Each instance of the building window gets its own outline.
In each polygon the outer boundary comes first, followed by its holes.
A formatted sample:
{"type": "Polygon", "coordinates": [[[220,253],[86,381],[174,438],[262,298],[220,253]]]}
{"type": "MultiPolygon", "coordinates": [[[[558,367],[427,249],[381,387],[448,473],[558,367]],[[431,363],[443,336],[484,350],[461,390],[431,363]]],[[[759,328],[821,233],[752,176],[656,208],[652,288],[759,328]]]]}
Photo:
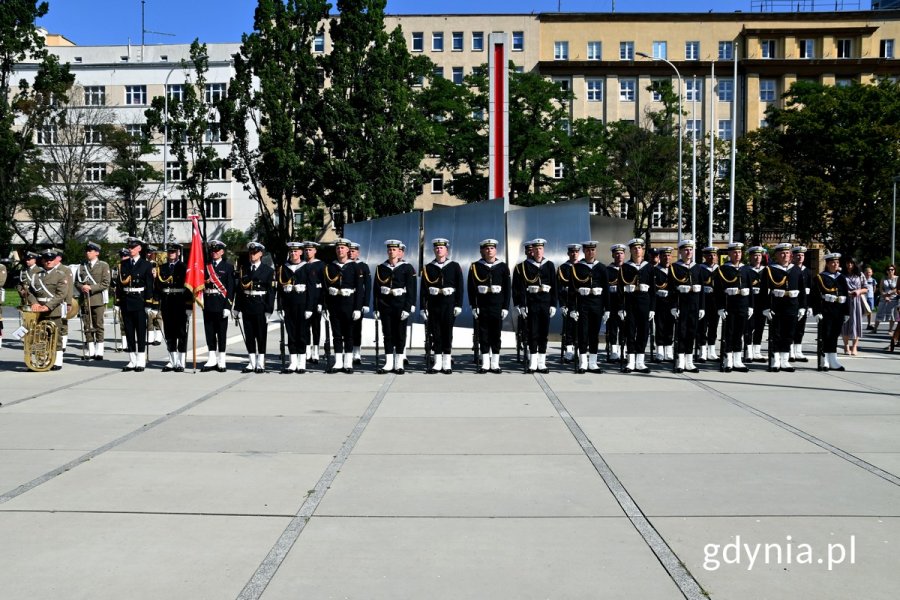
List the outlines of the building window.
{"type": "Polygon", "coordinates": [[[665,80],[659,79],[655,79],[651,81],[650,89],[651,87],[651,97],[652,101],[657,102],[662,102],[662,94],[661,90],[665,80]]]}
{"type": "Polygon", "coordinates": [[[603,79],[597,78],[587,78],[586,81],[587,97],[587,101],[592,102],[603,102],[603,79]]]}
{"type": "Polygon", "coordinates": [[[587,44],[587,60],[601,60],[602,52],[602,45],[600,41],[589,41],[587,44]]]}
{"type": "Polygon", "coordinates": [[[688,138],[692,140],[697,140],[701,138],[702,134],[702,121],[699,119],[687,119],[685,122],[685,133],[688,138]]]}
{"type": "Polygon", "coordinates": [[[652,54],[653,58],[658,59],[667,59],[667,41],[653,41],[652,44],[652,54]]]}
{"type": "Polygon", "coordinates": [[[222,181],[229,181],[228,172],[228,165],[223,163],[219,166],[212,169],[208,179],[222,181]]]}
{"type": "Polygon", "coordinates": [[[166,163],[166,176],[169,181],[181,181],[183,175],[180,163],[177,161],[171,161],[166,163]]]}
{"type": "Polygon", "coordinates": [[[430,185],[432,194],[442,194],[444,191],[444,182],[442,177],[436,177],[431,179],[430,185]]]}
{"type": "Polygon", "coordinates": [[[568,135],[571,135],[571,125],[570,120],[566,118],[567,119],[560,119],[557,123],[557,127],[568,135]]]}
{"type": "Polygon", "coordinates": [[[718,122],[717,134],[720,139],[728,141],[732,140],[732,124],[731,120],[727,119],[720,119],[718,122]]]}
{"type": "Polygon", "coordinates": [[[559,86],[562,91],[567,92],[571,89],[571,80],[566,77],[555,77],[551,80],[559,86]]]}
{"type": "Polygon", "coordinates": [[[146,85],[134,85],[132,86],[126,86],[125,91],[125,105],[147,105],[147,92],[146,85]]]}
{"type": "Polygon", "coordinates": [[[187,203],[185,199],[180,199],[175,198],[166,200],[166,212],[169,219],[187,219],[187,203]]]}
{"type": "Polygon", "coordinates": [[[207,128],[204,134],[204,138],[205,142],[212,143],[222,142],[220,124],[218,123],[212,122],[207,124],[207,128]]]}
{"type": "Polygon", "coordinates": [[[472,32],[472,50],[478,52],[484,51],[484,33],[480,31],[472,32]]]}
{"type": "Polygon", "coordinates": [[[885,39],[880,41],[880,58],[894,58],[894,39],[885,39]]]}
{"type": "Polygon", "coordinates": [[[685,43],[685,60],[699,60],[700,56],[700,41],[689,41],[685,43]]]}
{"type": "Polygon", "coordinates": [[[214,104],[222,101],[225,97],[226,87],[226,83],[213,83],[205,85],[205,100],[206,104],[214,104]]]}
{"type": "Polygon", "coordinates": [[[634,41],[624,41],[620,43],[620,60],[634,60],[634,41]]]}
{"type": "Polygon", "coordinates": [[[512,51],[524,51],[524,31],[512,31],[512,51]]]}
{"type": "Polygon", "coordinates": [[[627,219],[629,211],[628,203],[623,198],[619,198],[619,217],[623,219],[627,219]]]}
{"type": "Polygon", "coordinates": [[[452,79],[453,83],[458,84],[462,84],[464,79],[464,67],[452,67],[452,79]]]}
{"type": "Polygon", "coordinates": [[[636,79],[619,79],[619,97],[620,101],[632,102],[635,101],[635,97],[636,79]]]}
{"type": "Polygon", "coordinates": [[[723,179],[727,178],[730,174],[730,159],[719,159],[716,164],[717,170],[717,179],[723,179]]]}
{"type": "Polygon", "coordinates": [[[760,79],[760,102],[774,102],[776,98],[776,80],[772,79],[760,79]]]}
{"type": "Polygon", "coordinates": [[[703,79],[685,79],[685,102],[702,102],[703,79]]]}
{"type": "Polygon", "coordinates": [[[765,59],[771,59],[776,58],[776,40],[762,40],[760,44],[761,50],[761,57],[765,59]]]}
{"type": "Polygon", "coordinates": [[[100,126],[92,125],[84,125],[84,143],[87,145],[95,145],[102,144],[103,141],[102,130],[100,126]]]}
{"type": "Polygon", "coordinates": [[[838,58],[851,58],[852,52],[852,39],[839,39],[836,41],[837,55],[838,58]]]}
{"type": "Polygon", "coordinates": [[[651,214],[652,222],[652,227],[656,228],[660,228],[664,226],[663,219],[664,213],[661,202],[653,207],[652,216],[651,214]]]}
{"type": "Polygon", "coordinates": [[[733,99],[733,80],[727,79],[729,80],[720,80],[717,85],[718,95],[718,100],[724,102],[731,102],[733,99]]]}
{"type": "Polygon", "coordinates": [[[106,173],[106,163],[100,162],[95,163],[86,163],[84,170],[84,180],[87,182],[101,182],[105,179],[106,173]]]}
{"type": "Polygon", "coordinates": [[[554,44],[554,60],[568,60],[569,56],[569,48],[568,41],[555,41],[554,44]]]}
{"type": "Polygon", "coordinates": [[[411,37],[411,50],[414,52],[422,52],[424,49],[424,32],[412,32],[411,37]]]}
{"type": "Polygon", "coordinates": [[[84,104],[87,106],[105,106],[105,86],[86,86],[84,89],[84,104]]]}
{"type": "Polygon", "coordinates": [[[464,50],[464,32],[452,32],[452,51],[456,52],[464,50]]]}
{"type": "Polygon", "coordinates": [[[147,200],[135,200],[133,207],[133,215],[136,220],[141,221],[147,218],[148,214],[147,207],[147,200]]]}
{"type": "Polygon", "coordinates": [[[314,36],[313,43],[313,53],[325,53],[325,37],[324,33],[319,33],[314,36]]]}
{"type": "Polygon", "coordinates": [[[210,219],[224,219],[227,217],[226,206],[226,198],[219,198],[215,199],[209,199],[204,202],[205,207],[206,217],[210,219]]]}
{"type": "Polygon", "coordinates": [[[718,60],[733,60],[733,42],[729,41],[720,41],[718,44],[718,60]]]}
{"type": "Polygon", "coordinates": [[[806,59],[810,59],[815,58],[815,40],[809,39],[800,40],[799,48],[799,52],[800,58],[806,59]]]}
{"type": "Polygon", "coordinates": [[[184,84],[171,84],[167,86],[167,92],[169,101],[183,102],[184,98],[184,84]]]}
{"type": "Polygon", "coordinates": [[[432,32],[432,52],[443,52],[444,48],[444,36],[443,32],[432,32]]]}
{"type": "Polygon", "coordinates": [[[434,78],[443,78],[444,76],[444,68],[440,66],[437,66],[433,68],[433,74],[434,78]]]}
{"type": "Polygon", "coordinates": [[[92,198],[85,201],[85,216],[88,221],[102,221],[107,219],[107,209],[105,200],[92,198]]]}
{"type": "Polygon", "coordinates": [[[837,78],[835,83],[836,87],[847,87],[851,86],[853,82],[853,78],[837,78]]]}
{"type": "Polygon", "coordinates": [[[52,125],[46,125],[38,129],[36,133],[37,138],[36,143],[40,145],[58,144],[58,127],[54,124],[52,125]]]}
{"type": "Polygon", "coordinates": [[[145,136],[143,126],[140,124],[126,124],[124,127],[126,133],[136,140],[143,139],[145,136]]]}
{"type": "Polygon", "coordinates": [[[554,158],[553,177],[555,179],[563,179],[565,170],[562,162],[555,159],[554,158]]]}

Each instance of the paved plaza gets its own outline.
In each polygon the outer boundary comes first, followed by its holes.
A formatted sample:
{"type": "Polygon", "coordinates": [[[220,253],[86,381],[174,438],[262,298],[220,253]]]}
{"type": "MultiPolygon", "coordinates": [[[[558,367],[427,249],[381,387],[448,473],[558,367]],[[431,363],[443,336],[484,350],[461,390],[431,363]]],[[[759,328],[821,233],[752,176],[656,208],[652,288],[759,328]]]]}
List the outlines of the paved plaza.
{"type": "MultiPolygon", "coordinates": [[[[793,374],[770,374],[759,364],[748,374],[723,374],[707,363],[700,374],[673,375],[669,366],[654,365],[652,375],[561,371],[551,348],[552,373],[526,376],[514,368],[514,352],[505,357],[503,375],[475,375],[470,354],[458,359],[454,375],[424,375],[418,350],[406,375],[375,375],[367,348],[365,364],[352,375],[242,374],[242,345],[235,341],[228,373],[161,373],[164,348],[153,347],[147,372],[121,373],[128,355],[107,350],[106,362],[78,361],[79,343],[71,344],[63,370],[41,374],[24,371],[21,345],[6,341],[0,353],[0,596],[9,600],[74,599],[546,599],[896,599],[900,585],[900,357],[883,353],[886,335],[866,339],[859,358],[840,357],[848,371],[818,374],[812,361],[793,374]]],[[[270,337],[269,368],[278,368],[276,331],[270,337]]],[[[17,326],[15,313],[7,312],[6,333],[17,326]]],[[[805,349],[812,356],[812,329],[805,349]]]]}

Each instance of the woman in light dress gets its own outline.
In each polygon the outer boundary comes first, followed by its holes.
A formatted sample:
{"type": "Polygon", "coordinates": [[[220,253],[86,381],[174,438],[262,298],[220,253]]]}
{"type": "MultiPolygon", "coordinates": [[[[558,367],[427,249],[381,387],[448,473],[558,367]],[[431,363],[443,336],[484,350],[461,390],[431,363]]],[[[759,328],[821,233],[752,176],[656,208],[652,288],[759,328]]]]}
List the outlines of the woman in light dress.
{"type": "Polygon", "coordinates": [[[842,327],[842,333],[845,354],[853,355],[857,354],[859,340],[862,334],[863,324],[863,299],[867,293],[865,277],[861,272],[855,260],[848,258],[843,269],[843,273],[847,282],[849,292],[848,301],[850,305],[849,318],[842,327]]]}
{"type": "Polygon", "coordinates": [[[895,322],[897,318],[898,298],[898,278],[896,273],[895,266],[892,264],[886,268],[884,279],[883,277],[880,288],[880,300],[876,317],[876,322],[873,331],[877,331],[879,324],[883,322],[889,322],[889,333],[893,330],[895,322]]]}

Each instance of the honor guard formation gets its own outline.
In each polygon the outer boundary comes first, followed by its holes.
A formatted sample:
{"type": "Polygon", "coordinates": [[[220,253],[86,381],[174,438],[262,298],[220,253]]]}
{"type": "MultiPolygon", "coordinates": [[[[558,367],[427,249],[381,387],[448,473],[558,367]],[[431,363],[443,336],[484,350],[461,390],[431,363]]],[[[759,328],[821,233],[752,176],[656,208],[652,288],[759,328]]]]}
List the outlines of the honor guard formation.
{"type": "MultiPolygon", "coordinates": [[[[825,254],[825,270],[815,275],[804,264],[806,247],[777,244],[766,262],[764,247],[749,247],[745,264],[743,243],[730,243],[722,265],[716,247],[702,247],[700,263],[693,240],[682,240],[676,249],[661,246],[646,260],[644,239],[611,245],[609,263],[600,260],[597,240],[567,245],[568,260],[557,267],[543,255],[547,240],[539,238],[524,242],[524,258],[512,268],[497,256],[498,240],[486,239],[480,242],[480,259],[464,268],[453,259],[450,239],[432,239],[433,257],[419,272],[405,259],[406,245],[399,239],[385,240],[386,259],[372,268],[359,259],[360,245],[341,237],[334,244],[336,258],[327,263],[316,258],[317,242],[288,242],[284,263],[273,266],[262,260],[267,248],[255,241],[247,244],[247,259],[235,265],[227,261],[225,243],[215,239],[206,244],[202,313],[208,356],[201,372],[227,371],[227,333],[232,320],[246,345],[247,361],[243,373],[266,373],[269,324],[276,313],[280,324],[281,374],[302,374],[325,358],[324,372],[350,374],[361,362],[362,317],[371,313],[375,324],[375,372],[403,374],[410,366],[406,351],[416,310],[425,330],[425,373],[453,373],[453,329],[466,301],[473,317],[472,342],[476,374],[501,373],[501,332],[513,309],[518,367],[525,373],[548,373],[548,337],[558,309],[562,318],[559,369],[598,374],[611,367],[625,373],[651,373],[650,365],[670,362],[674,373],[698,373],[698,363],[715,363],[722,372],[749,372],[748,364],[765,362],[769,372],[794,371],[796,364],[809,361],[802,350],[806,322],[815,320],[817,370],[844,370],[837,359],[837,339],[850,314],[848,282],[840,270],[838,253],[825,254]],[[767,353],[761,352],[765,333],[767,353]]],[[[162,372],[184,372],[195,298],[186,285],[187,270],[180,243],[167,244],[164,258],[154,259],[155,249],[140,239],[128,238],[116,269],[99,259],[101,246],[87,242],[81,264],[61,267],[63,251],[53,248],[25,255],[18,283],[23,324],[12,336],[24,341],[26,366],[34,371],[60,370],[68,342],[68,319],[81,318],[82,360],[105,361],[104,319],[112,291],[114,328],[122,332],[122,348],[129,356],[123,371],[142,372],[147,366],[148,347],[164,340],[168,357],[162,372]]],[[[7,279],[7,268],[0,263],[0,285],[7,279]]]]}

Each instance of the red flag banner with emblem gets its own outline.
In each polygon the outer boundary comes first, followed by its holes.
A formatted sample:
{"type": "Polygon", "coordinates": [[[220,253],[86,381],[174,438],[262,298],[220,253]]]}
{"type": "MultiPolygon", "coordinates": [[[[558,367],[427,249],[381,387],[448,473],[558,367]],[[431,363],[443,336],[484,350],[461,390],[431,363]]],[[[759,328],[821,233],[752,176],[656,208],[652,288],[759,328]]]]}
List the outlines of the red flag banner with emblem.
{"type": "Polygon", "coordinates": [[[194,300],[199,306],[203,307],[203,292],[205,285],[205,264],[202,238],[199,227],[199,215],[191,215],[192,225],[193,231],[191,243],[191,250],[186,274],[185,287],[192,293],[194,300]]]}

